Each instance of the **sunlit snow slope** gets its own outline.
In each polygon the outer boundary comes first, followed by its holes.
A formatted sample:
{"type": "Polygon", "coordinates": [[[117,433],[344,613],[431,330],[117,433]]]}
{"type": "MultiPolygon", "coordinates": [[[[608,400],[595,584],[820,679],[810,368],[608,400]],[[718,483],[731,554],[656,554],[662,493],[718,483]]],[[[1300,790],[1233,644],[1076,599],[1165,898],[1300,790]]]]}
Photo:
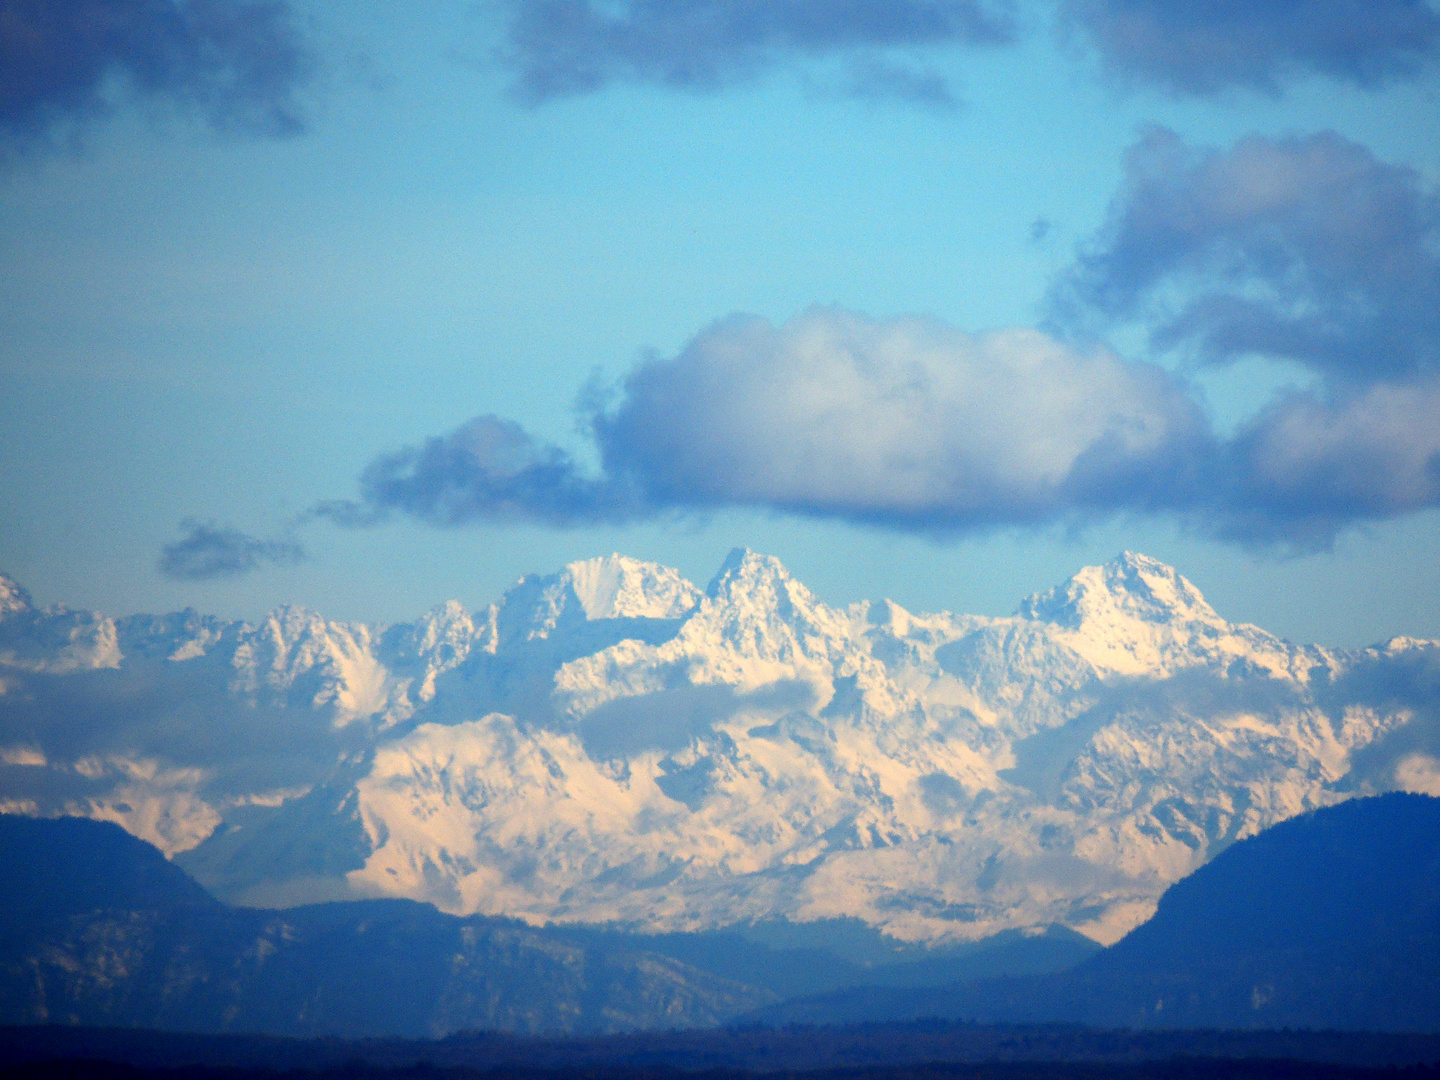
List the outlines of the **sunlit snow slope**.
{"type": "Polygon", "coordinates": [[[737,549],[703,592],[671,569],[618,556],[576,563],[549,577],[527,576],[488,611],[473,615],[451,602],[410,625],[335,624],[300,608],[280,608],[257,627],[185,613],[113,619],[93,613],[36,609],[19,585],[0,576],[0,810],[35,815],[75,813],[114,821],[165,850],[225,899],[259,905],[390,894],[428,900],[447,911],[686,929],[760,919],[856,916],[906,940],[956,939],[1060,922],[1108,943],[1148,916],[1162,890],[1233,842],[1298,813],[1363,792],[1401,788],[1440,793],[1440,643],[1402,639],[1351,653],[1290,644],[1255,627],[1228,623],[1171,567],[1129,552],[1025,601],[1010,619],[910,613],[888,602],[829,609],[773,559],[737,549]]]}

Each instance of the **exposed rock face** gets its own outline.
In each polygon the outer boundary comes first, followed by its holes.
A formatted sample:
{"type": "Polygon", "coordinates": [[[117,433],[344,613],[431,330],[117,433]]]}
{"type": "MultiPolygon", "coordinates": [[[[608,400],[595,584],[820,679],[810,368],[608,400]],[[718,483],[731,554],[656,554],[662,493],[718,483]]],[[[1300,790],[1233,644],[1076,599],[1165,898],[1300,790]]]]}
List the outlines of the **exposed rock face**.
{"type": "Polygon", "coordinates": [[[278,610],[256,628],[193,614],[113,620],[89,613],[38,610],[14,582],[0,582],[0,809],[31,814],[76,813],[115,821],[167,851],[226,899],[261,905],[380,895],[428,900],[449,911],[689,930],[757,919],[856,916],[905,940],[958,940],[1059,922],[1109,943],[1149,915],[1162,891],[1231,844],[1288,817],[1367,791],[1440,785],[1440,644],[1404,639],[1349,653],[1290,644],[1256,627],[1226,623],[1174,569],[1130,552],[1023,602],[1013,618],[913,614],[890,602],[828,608],[772,558],[736,550],[703,592],[667,568],[618,556],[576,563],[549,577],[526,577],[490,610],[473,616],[452,602],[412,624],[384,627],[334,623],[296,607],[278,610]]]}

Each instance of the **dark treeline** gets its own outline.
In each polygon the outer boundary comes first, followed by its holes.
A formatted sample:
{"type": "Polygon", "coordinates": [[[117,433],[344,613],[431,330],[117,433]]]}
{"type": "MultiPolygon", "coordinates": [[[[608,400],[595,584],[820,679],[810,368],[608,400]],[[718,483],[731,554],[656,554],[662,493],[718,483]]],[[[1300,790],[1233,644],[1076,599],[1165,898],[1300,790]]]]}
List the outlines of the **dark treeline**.
{"type": "Polygon", "coordinates": [[[323,1070],[300,1070],[199,1066],[164,1068],[79,1060],[37,1062],[0,1068],[0,1080],[753,1080],[760,1077],[776,1080],[1001,1080],[1435,1080],[1440,1074],[1436,1066],[1370,1067],[1268,1059],[1237,1060],[1178,1058],[1159,1061],[1122,1063],[1063,1062],[928,1063],[804,1071],[687,1070],[666,1066],[577,1066],[555,1069],[513,1066],[482,1070],[459,1067],[439,1068],[426,1064],[387,1068],[357,1062],[323,1070]]]}
{"type": "Polygon", "coordinates": [[[993,1025],[930,1021],[836,1027],[743,1028],[643,1032],[608,1036],[543,1038],[492,1032],[463,1033],[436,1040],[376,1039],[301,1039],[239,1034],[212,1035],[53,1026],[0,1028],[0,1071],[6,1076],[126,1076],[106,1069],[172,1070],[203,1069],[238,1080],[250,1075],[418,1077],[527,1076],[632,1076],[781,1074],[868,1077],[909,1075],[970,1077],[1087,1076],[1360,1076],[1368,1070],[1405,1069],[1417,1079],[1440,1065],[1440,1035],[1311,1031],[1103,1030],[1071,1025],[993,1025]]]}

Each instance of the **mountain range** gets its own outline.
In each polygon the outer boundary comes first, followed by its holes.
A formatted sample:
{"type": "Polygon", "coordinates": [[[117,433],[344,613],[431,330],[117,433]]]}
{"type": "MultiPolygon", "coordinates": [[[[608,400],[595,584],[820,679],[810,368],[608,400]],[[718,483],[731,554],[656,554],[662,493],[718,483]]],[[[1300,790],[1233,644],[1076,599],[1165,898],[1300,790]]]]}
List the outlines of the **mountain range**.
{"type": "Polygon", "coordinates": [[[1311,809],[1390,789],[1440,793],[1440,643],[1399,638],[1359,651],[1292,644],[1253,626],[1227,622],[1172,567],[1130,552],[1023,601],[1011,618],[912,613],[887,600],[834,608],[821,603],[774,559],[737,549],[703,590],[666,567],[616,555],[525,578],[483,613],[447,603],[414,622],[386,626],[333,622],[298,607],[278,608],[257,625],[185,613],[121,618],[36,605],[16,582],[0,576],[0,812],[32,816],[79,815],[113,822],[155,845],[223,901],[266,908],[381,897],[427,901],[446,913],[672,933],[741,926],[856,921],[900,944],[946,945],[1066,927],[1107,945],[1147,919],[1166,888],[1242,839],[1311,809]]]}

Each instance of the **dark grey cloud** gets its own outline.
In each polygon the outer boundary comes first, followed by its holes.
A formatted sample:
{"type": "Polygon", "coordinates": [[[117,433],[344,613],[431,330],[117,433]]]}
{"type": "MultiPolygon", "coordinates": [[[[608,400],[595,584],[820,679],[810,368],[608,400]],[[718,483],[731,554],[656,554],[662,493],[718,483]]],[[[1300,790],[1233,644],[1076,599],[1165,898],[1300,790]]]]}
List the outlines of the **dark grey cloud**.
{"type": "MultiPolygon", "coordinates": [[[[1006,6],[988,6],[977,0],[631,0],[617,5],[588,0],[510,0],[507,57],[517,74],[515,92],[530,103],[593,91],[616,79],[710,91],[754,76],[773,65],[794,59],[922,46],[1003,44],[1013,39],[1014,29],[1006,6]]],[[[938,78],[882,65],[891,94],[933,102],[950,94],[938,78]]]]}
{"type": "Polygon", "coordinates": [[[1191,149],[1174,133],[1158,128],[1147,133],[1128,155],[1128,177],[1099,236],[1058,284],[1052,297],[1058,322],[1102,331],[1127,319],[1149,326],[1155,353],[1175,352],[1194,362],[1214,365],[1254,354],[1299,361],[1336,383],[1412,377],[1434,371],[1440,356],[1440,199],[1409,169],[1378,162],[1367,149],[1330,132],[1299,138],[1246,137],[1228,151],[1191,149]]]}
{"type": "Polygon", "coordinates": [[[1235,85],[1274,92],[1284,80],[1299,74],[1314,73],[1368,87],[1415,73],[1440,50],[1440,14],[1423,0],[1088,0],[1062,0],[1061,24],[1084,35],[1098,52],[1106,69],[1123,80],[1153,84],[1177,93],[1207,95],[1235,85]]]}
{"type": "Polygon", "coordinates": [[[288,4],[278,0],[0,0],[0,134],[22,144],[43,140],[110,109],[110,94],[117,83],[134,96],[163,100],[185,111],[197,113],[218,129],[283,136],[303,130],[304,115],[294,95],[313,71],[314,58],[294,23],[288,4]]]}
{"type": "Polygon", "coordinates": [[[300,545],[292,541],[254,538],[236,529],[190,520],[181,523],[186,533],[178,540],[163,547],[157,567],[163,576],[180,580],[201,580],[244,575],[267,563],[287,564],[302,561],[305,553],[300,545]]]}

